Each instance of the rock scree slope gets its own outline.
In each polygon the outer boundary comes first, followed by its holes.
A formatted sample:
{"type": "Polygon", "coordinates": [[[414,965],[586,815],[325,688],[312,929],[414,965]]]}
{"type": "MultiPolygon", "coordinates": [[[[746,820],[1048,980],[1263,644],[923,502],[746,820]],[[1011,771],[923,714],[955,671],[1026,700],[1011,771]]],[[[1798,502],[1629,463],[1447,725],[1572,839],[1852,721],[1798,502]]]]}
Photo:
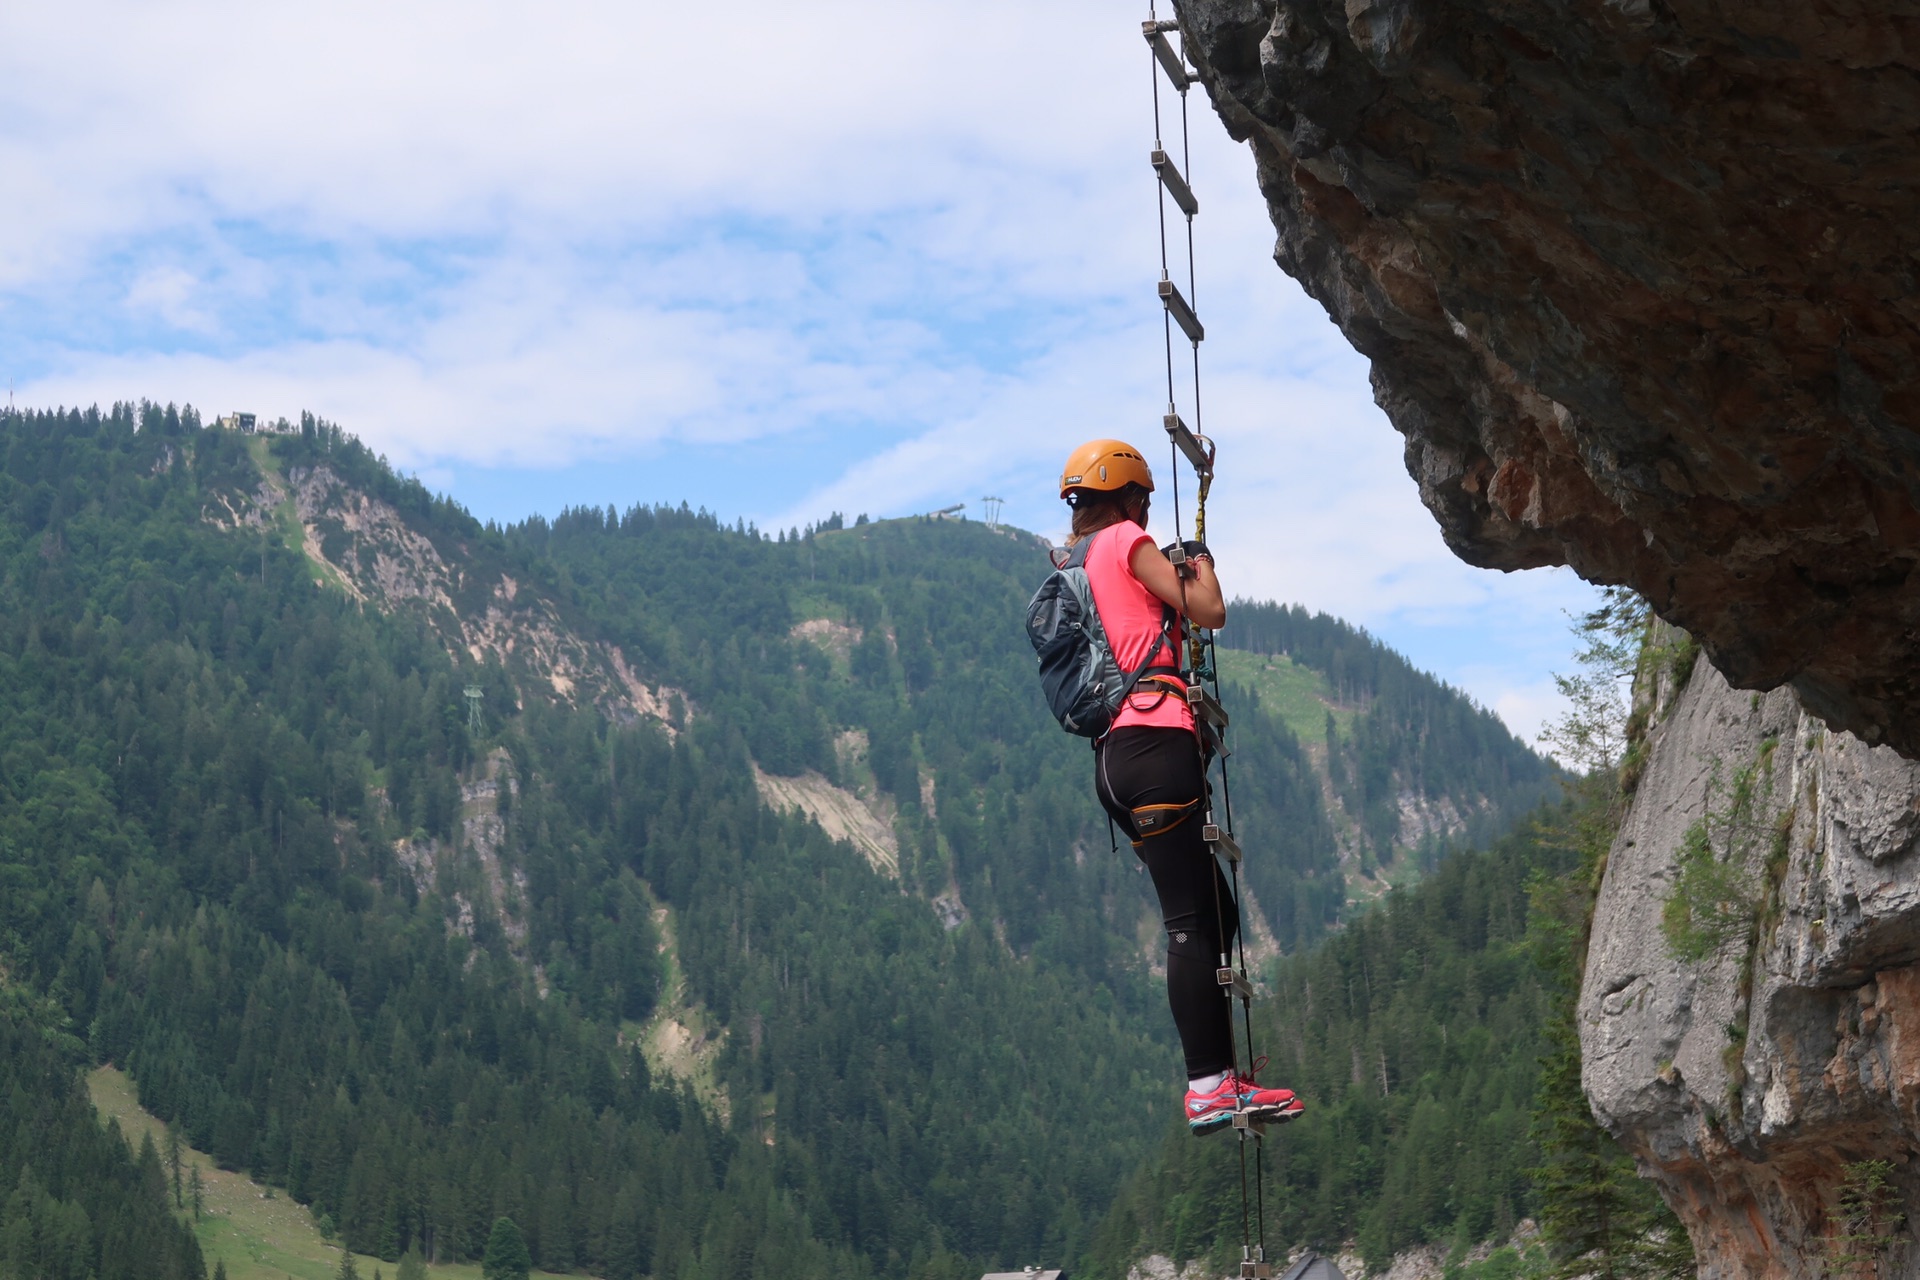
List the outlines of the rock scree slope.
{"type": "Polygon", "coordinates": [[[1920,621],[1920,324],[1920,220],[1912,216],[1920,166],[1920,8],[1900,0],[1761,0],[1736,6],[1699,0],[1496,0],[1473,6],[1406,0],[1175,0],[1188,52],[1230,133],[1249,142],[1278,236],[1276,256],[1371,361],[1376,398],[1406,441],[1406,463],[1451,547],[1471,564],[1506,569],[1566,563],[1594,582],[1631,585],[1696,637],[1733,686],[1765,690],[1791,683],[1804,706],[1836,727],[1920,755],[1920,682],[1907,659],[1920,621]]]}

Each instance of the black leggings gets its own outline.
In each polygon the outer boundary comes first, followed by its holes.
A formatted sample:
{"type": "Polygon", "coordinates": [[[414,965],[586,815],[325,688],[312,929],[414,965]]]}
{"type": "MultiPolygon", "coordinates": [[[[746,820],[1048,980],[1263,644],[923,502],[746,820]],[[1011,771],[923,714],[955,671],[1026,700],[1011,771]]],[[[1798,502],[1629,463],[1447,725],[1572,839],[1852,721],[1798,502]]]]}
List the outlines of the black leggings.
{"type": "Polygon", "coordinates": [[[1239,931],[1238,912],[1223,873],[1202,839],[1206,784],[1193,733],[1184,729],[1132,725],[1110,732],[1096,752],[1096,793],[1103,807],[1129,838],[1153,879],[1168,934],[1167,975],[1169,1004],[1181,1039],[1189,1078],[1214,1074],[1232,1067],[1231,1002],[1217,982],[1216,967],[1239,931]]]}

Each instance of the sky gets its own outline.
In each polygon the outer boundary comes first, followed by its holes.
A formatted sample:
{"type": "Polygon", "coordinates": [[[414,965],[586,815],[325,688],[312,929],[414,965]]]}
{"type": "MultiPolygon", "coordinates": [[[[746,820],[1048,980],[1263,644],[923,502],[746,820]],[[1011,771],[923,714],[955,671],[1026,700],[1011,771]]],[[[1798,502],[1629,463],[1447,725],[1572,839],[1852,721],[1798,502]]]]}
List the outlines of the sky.
{"type": "MultiPolygon", "coordinates": [[[[150,399],[292,419],[305,409],[336,422],[481,517],[504,522],[577,504],[691,503],[771,529],[804,526],[837,511],[888,518],[1002,496],[1002,520],[1055,536],[1065,527],[1054,484],[1066,452],[1086,437],[1119,436],[1164,459],[1166,386],[1150,66],[1137,7],[1093,0],[685,5],[476,0],[306,6],[195,0],[0,6],[0,375],[23,407],[150,399]]],[[[1220,449],[1208,530],[1228,593],[1298,603],[1352,620],[1493,709],[1529,742],[1556,709],[1551,673],[1571,669],[1568,616],[1595,593],[1564,569],[1505,575],[1470,568],[1449,555],[1402,464],[1400,440],[1371,400],[1366,364],[1270,257],[1273,237],[1246,149],[1230,140],[1198,88],[1187,105],[1188,173],[1200,201],[1191,292],[1203,321],[1199,422],[1220,449]]],[[[1164,142],[1180,155],[1180,97],[1161,84],[1164,142]]],[[[1174,401],[1195,422],[1189,349],[1181,342],[1174,401]]],[[[1175,214],[1175,275],[1187,293],[1184,228],[1175,214]]]]}

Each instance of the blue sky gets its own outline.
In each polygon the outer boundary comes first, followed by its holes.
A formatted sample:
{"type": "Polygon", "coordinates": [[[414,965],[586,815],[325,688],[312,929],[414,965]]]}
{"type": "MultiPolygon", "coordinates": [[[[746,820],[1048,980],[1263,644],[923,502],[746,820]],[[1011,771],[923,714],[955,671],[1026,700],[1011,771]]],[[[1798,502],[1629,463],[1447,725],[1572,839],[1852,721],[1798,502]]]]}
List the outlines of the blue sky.
{"type": "MultiPolygon", "coordinates": [[[[770,527],[805,524],[835,510],[895,516],[1001,494],[1010,521],[1051,534],[1063,524],[1050,484],[1066,451],[1089,435],[1131,437],[1161,457],[1162,357],[1147,61],[1134,8],[1110,3],[979,3],[637,6],[575,0],[285,7],[179,0],[101,3],[0,9],[0,164],[10,186],[0,230],[0,372],[23,404],[84,403],[146,397],[292,417],[307,409],[339,422],[484,517],[509,520],[569,503],[690,502],[770,527]]],[[[1401,466],[1399,439],[1370,400],[1366,365],[1276,266],[1251,164],[1196,91],[1191,116],[1206,424],[1222,450],[1210,529],[1230,591],[1303,603],[1352,619],[1497,710],[1529,740],[1552,707],[1550,672],[1568,666],[1566,617],[1593,594],[1568,573],[1485,574],[1451,558],[1401,466]]]]}

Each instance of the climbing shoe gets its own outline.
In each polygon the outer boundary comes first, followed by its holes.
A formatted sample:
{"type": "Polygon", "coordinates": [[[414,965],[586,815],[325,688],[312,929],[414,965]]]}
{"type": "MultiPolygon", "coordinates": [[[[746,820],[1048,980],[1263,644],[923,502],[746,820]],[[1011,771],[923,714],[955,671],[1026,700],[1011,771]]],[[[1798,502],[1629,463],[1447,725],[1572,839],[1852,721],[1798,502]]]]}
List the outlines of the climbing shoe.
{"type": "Polygon", "coordinates": [[[1277,1123],[1292,1119],[1303,1111],[1303,1105],[1293,1092],[1287,1089],[1263,1087],[1253,1078],[1267,1060],[1263,1058],[1256,1062],[1253,1073],[1243,1076],[1232,1070],[1214,1090],[1204,1092],[1188,1089],[1185,1098],[1185,1111],[1190,1130],[1197,1135],[1211,1133],[1230,1124],[1236,1111],[1245,1111],[1268,1123],[1277,1123]]]}

